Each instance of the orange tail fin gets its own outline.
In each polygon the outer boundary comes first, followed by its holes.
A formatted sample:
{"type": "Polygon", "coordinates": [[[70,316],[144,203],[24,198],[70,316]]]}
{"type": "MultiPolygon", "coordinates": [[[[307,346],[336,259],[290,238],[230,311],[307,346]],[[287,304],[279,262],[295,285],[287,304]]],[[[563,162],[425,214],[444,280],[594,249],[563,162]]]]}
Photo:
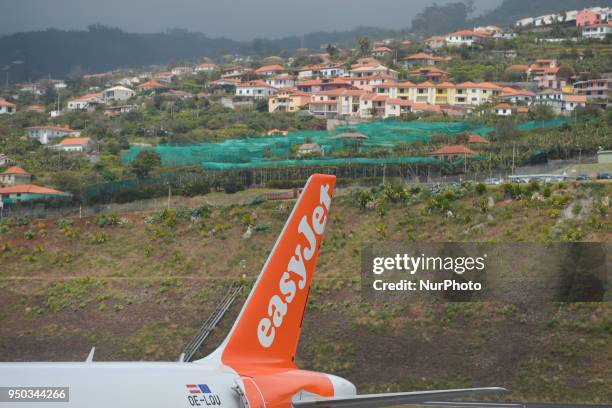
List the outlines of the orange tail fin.
{"type": "Polygon", "coordinates": [[[237,364],[254,366],[258,365],[292,367],[301,331],[301,325],[324,231],[329,214],[336,177],[328,175],[316,174],[310,177],[259,276],[240,314],[227,338],[217,351],[221,356],[223,363],[232,366],[237,364]]]}

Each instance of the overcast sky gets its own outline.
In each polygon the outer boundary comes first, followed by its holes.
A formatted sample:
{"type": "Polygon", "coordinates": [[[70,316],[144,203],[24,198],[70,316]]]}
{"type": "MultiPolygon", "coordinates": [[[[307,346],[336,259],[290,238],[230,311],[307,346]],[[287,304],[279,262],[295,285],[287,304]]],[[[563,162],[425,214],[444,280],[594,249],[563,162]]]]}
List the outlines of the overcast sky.
{"type": "MultiPolygon", "coordinates": [[[[5,34],[21,31],[39,30],[49,28],[82,29],[95,22],[120,28],[130,32],[159,32],[171,28],[181,28],[202,32],[212,37],[222,36],[241,40],[262,37],[274,38],[317,31],[339,31],[362,26],[372,26],[394,28],[408,27],[415,14],[434,1],[428,0],[0,0],[0,33],[5,34]]],[[[479,11],[495,8],[502,0],[474,0],[479,11]]],[[[437,0],[440,5],[454,0],[437,0]]]]}

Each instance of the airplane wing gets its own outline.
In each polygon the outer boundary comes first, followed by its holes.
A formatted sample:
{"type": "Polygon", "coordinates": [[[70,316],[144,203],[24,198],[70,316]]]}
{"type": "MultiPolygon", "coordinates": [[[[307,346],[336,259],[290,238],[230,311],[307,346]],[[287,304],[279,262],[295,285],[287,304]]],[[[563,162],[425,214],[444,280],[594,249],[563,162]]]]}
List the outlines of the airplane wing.
{"type": "Polygon", "coordinates": [[[368,394],[352,396],[326,397],[315,397],[315,396],[293,401],[293,408],[365,408],[386,407],[427,402],[435,401],[437,399],[449,399],[461,397],[468,395],[497,393],[507,391],[506,389],[497,387],[490,387],[486,388],[478,388],[449,390],[396,393],[378,394],[368,394]]]}

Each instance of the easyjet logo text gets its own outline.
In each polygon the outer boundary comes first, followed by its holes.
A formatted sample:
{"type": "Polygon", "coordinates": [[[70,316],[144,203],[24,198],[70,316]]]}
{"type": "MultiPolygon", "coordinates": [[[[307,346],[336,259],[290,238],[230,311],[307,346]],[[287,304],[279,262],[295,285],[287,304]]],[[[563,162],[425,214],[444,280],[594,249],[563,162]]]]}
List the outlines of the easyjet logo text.
{"type": "Polygon", "coordinates": [[[305,289],[308,279],[308,272],[305,264],[312,259],[315,254],[324,231],[331,202],[330,189],[329,185],[322,185],[320,189],[319,203],[310,214],[304,215],[300,220],[297,231],[298,235],[303,235],[308,245],[297,244],[294,249],[293,254],[286,267],[286,271],[282,274],[278,283],[278,292],[269,299],[267,310],[267,315],[260,320],[257,331],[259,343],[266,349],[273,345],[278,330],[280,330],[287,312],[297,293],[305,289]]]}

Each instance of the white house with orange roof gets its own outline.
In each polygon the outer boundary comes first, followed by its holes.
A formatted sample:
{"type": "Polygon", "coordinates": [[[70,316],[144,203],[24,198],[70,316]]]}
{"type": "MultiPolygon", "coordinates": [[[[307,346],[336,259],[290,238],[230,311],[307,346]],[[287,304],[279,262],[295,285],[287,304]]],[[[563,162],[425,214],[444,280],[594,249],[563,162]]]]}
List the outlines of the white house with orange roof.
{"type": "Polygon", "coordinates": [[[294,87],[296,83],[295,77],[289,74],[285,73],[286,74],[281,74],[268,77],[265,80],[266,83],[271,86],[278,89],[286,88],[290,87],[294,87]]]}
{"type": "Polygon", "coordinates": [[[349,72],[350,76],[359,78],[363,77],[367,77],[375,75],[388,75],[397,79],[399,72],[392,69],[382,65],[365,65],[363,66],[353,66],[349,72]]]}
{"type": "Polygon", "coordinates": [[[255,74],[261,76],[273,76],[278,75],[287,71],[287,69],[286,68],[282,66],[277,64],[272,64],[274,65],[265,65],[255,70],[255,74]]]}
{"type": "Polygon", "coordinates": [[[104,103],[101,91],[96,93],[90,93],[73,100],[70,100],[67,105],[67,110],[78,110],[87,111],[94,107],[98,104],[104,103]]]}
{"type": "Polygon", "coordinates": [[[53,146],[53,149],[66,152],[90,152],[93,148],[93,140],[89,137],[72,137],[64,139],[57,145],[53,146]]]}
{"type": "Polygon", "coordinates": [[[421,52],[421,53],[412,54],[402,59],[402,66],[409,67],[421,65],[428,65],[432,66],[447,60],[445,58],[436,56],[421,52]]]}
{"type": "Polygon", "coordinates": [[[261,80],[255,80],[242,83],[236,86],[235,95],[243,97],[259,99],[263,99],[268,98],[277,92],[279,90],[269,85],[265,82],[261,80]]]}
{"type": "Polygon", "coordinates": [[[372,49],[371,54],[374,58],[375,57],[383,58],[391,56],[393,54],[393,50],[385,46],[379,46],[372,49]]]}
{"type": "Polygon", "coordinates": [[[40,126],[35,126],[26,128],[26,133],[28,137],[33,139],[37,139],[41,144],[46,145],[50,143],[52,139],[67,137],[76,137],[80,136],[80,132],[76,130],[71,129],[54,125],[44,125],[40,126]]]}
{"type": "Polygon", "coordinates": [[[14,161],[6,155],[0,153],[0,166],[6,166],[11,164],[15,162],[14,161]]]}
{"type": "Polygon", "coordinates": [[[542,92],[537,94],[534,100],[534,104],[540,104],[550,106],[556,114],[565,115],[570,115],[578,108],[585,108],[587,101],[586,95],[570,94],[555,90],[547,89],[542,92]]]}
{"type": "Polygon", "coordinates": [[[122,86],[115,86],[102,91],[102,98],[104,102],[115,101],[125,101],[131,98],[136,95],[135,91],[129,88],[122,86]]]}
{"type": "Polygon", "coordinates": [[[525,105],[529,105],[532,103],[536,93],[531,92],[527,90],[520,89],[516,89],[509,87],[504,87],[500,98],[501,100],[513,104],[521,103],[525,105]]]}
{"type": "Polygon", "coordinates": [[[211,63],[203,63],[198,65],[194,68],[194,72],[199,73],[201,72],[206,73],[210,73],[215,72],[218,68],[217,64],[211,63]]]}
{"type": "Polygon", "coordinates": [[[10,102],[5,100],[5,99],[0,98],[0,114],[7,114],[12,115],[16,113],[16,104],[10,102]]]}
{"type": "Polygon", "coordinates": [[[18,166],[9,167],[9,168],[0,174],[0,187],[10,186],[24,184],[29,184],[32,178],[30,174],[25,171],[25,170],[18,166]]]}
{"type": "Polygon", "coordinates": [[[480,42],[487,37],[487,36],[482,33],[478,33],[473,31],[466,30],[459,31],[447,34],[445,38],[446,45],[450,47],[457,46],[471,46],[480,42]]]}

